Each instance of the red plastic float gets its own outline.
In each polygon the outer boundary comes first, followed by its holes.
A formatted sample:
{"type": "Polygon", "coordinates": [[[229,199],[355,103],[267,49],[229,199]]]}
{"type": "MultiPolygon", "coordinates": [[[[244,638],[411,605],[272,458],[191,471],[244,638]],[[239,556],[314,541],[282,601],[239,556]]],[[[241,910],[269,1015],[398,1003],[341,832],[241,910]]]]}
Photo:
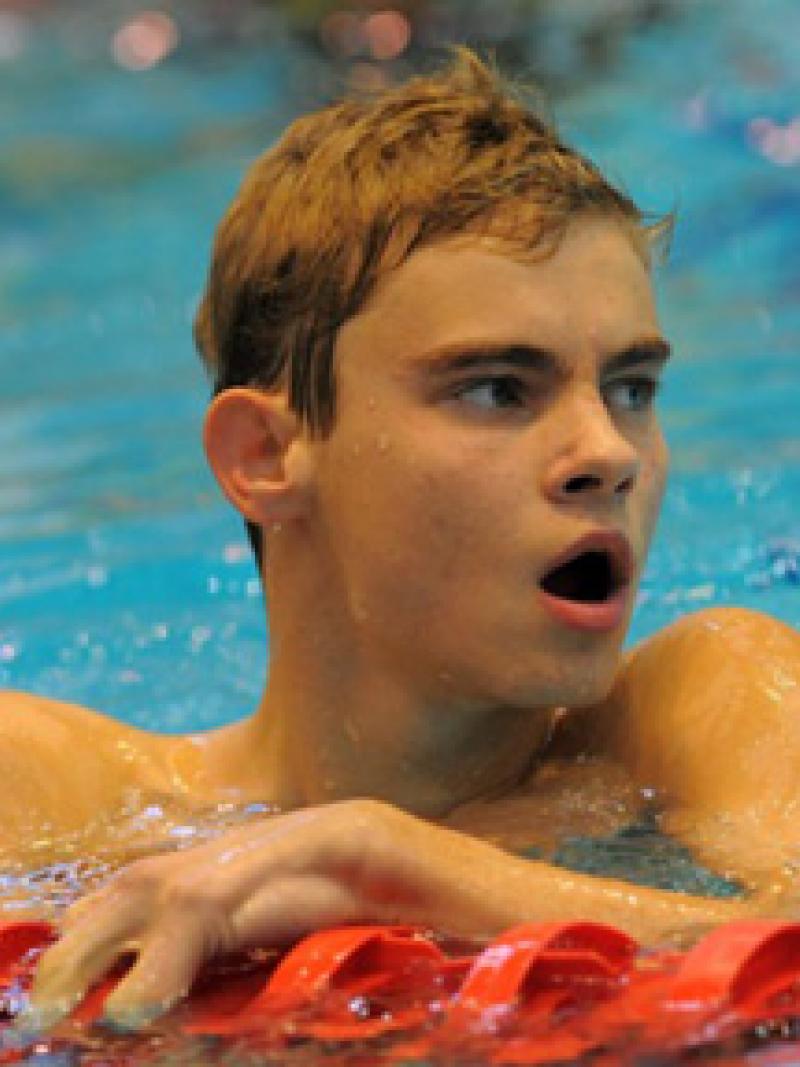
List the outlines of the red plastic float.
{"type": "MultiPolygon", "coordinates": [[[[765,1052],[759,1063],[800,1063],[800,1040],[788,1043],[800,1016],[800,924],[764,921],[729,924],[713,930],[686,953],[645,951],[618,929],[590,922],[527,924],[512,928],[476,954],[446,948],[415,927],[342,927],[310,935],[281,958],[265,952],[209,967],[199,978],[188,1000],[169,1015],[176,1032],[272,1053],[298,1041],[313,1040],[335,1047],[358,1041],[365,1050],[363,1063],[416,1060],[502,1064],[538,1064],[590,1060],[593,1065],[619,1064],[643,1055],[676,1055],[707,1049],[746,1049],[772,1035],[784,1043],[765,1052]]],[[[47,923],[0,924],[0,1063],[21,1062],[31,1050],[11,1040],[11,1029],[39,955],[58,935],[47,923]]],[[[68,1021],[46,1039],[52,1048],[98,1046],[91,1027],[101,1017],[104,1000],[126,971],[123,965],[90,992],[68,1021]]],[[[126,1049],[119,1039],[103,1055],[103,1064],[146,1061],[142,1048],[132,1057],[135,1035],[126,1049]]],[[[718,1066],[741,1061],[716,1058],[718,1066]]]]}

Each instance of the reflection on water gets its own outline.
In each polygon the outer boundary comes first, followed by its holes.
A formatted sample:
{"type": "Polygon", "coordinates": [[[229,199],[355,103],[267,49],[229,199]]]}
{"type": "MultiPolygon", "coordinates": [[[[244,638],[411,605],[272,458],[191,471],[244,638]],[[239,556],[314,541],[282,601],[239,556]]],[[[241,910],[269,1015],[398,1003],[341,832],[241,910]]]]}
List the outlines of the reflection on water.
{"type": "Polygon", "coordinates": [[[233,800],[205,808],[190,807],[171,797],[161,801],[150,793],[145,803],[139,791],[132,791],[119,811],[96,818],[77,833],[49,835],[47,826],[38,827],[21,851],[16,851],[13,860],[4,859],[0,852],[0,914],[12,919],[17,912],[34,910],[43,918],[55,918],[81,895],[102,885],[118,868],[143,856],[178,851],[216,838],[226,830],[270,815],[269,806],[259,803],[238,803],[233,800]],[[86,846],[89,839],[92,843],[91,852],[86,846]]]}
{"type": "Polygon", "coordinates": [[[553,863],[581,872],[619,878],[639,884],[703,896],[728,897],[741,895],[744,891],[742,886],[698,865],[687,848],[660,831],[657,816],[653,813],[630,825],[614,835],[599,840],[571,837],[564,840],[551,856],[553,863]]]}

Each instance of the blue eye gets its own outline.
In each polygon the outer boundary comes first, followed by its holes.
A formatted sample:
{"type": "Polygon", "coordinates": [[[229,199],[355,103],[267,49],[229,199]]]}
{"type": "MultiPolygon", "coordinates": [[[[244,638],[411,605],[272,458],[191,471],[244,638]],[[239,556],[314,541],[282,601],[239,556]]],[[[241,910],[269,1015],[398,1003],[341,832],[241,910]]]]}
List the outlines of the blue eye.
{"type": "Polygon", "coordinates": [[[523,405],[524,384],[517,377],[505,375],[497,375],[474,380],[458,388],[457,395],[460,399],[465,399],[475,406],[488,410],[500,408],[518,407],[523,405]]]}
{"type": "Polygon", "coordinates": [[[612,392],[616,390],[628,391],[628,400],[620,405],[623,409],[634,412],[645,411],[651,407],[661,384],[659,380],[643,377],[638,377],[621,380],[611,384],[606,392],[612,392]]]}

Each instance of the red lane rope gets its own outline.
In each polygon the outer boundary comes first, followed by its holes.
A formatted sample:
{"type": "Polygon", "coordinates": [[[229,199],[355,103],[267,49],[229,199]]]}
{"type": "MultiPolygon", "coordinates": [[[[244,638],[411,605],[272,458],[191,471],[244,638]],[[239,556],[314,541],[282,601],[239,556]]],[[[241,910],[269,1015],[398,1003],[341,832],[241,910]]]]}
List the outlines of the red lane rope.
{"type": "MultiPolygon", "coordinates": [[[[302,1039],[328,1043],[377,1042],[384,1060],[467,1058],[493,1064],[538,1064],[592,1057],[592,1064],[618,1063],[623,1052],[678,1052],[729,1043],[755,1034],[778,1033],[784,1040],[800,1016],[800,924],[764,920],[729,924],[713,930],[687,952],[645,951],[619,929],[592,922],[526,924],[514,927],[474,954],[448,952],[422,930],[414,927],[355,926],[323,930],[304,939],[278,961],[272,953],[257,953],[205,969],[187,1000],[169,1016],[179,1034],[245,1043],[249,1049],[273,1052],[302,1039]]],[[[0,927],[0,1063],[20,1062],[31,1050],[11,1038],[14,1017],[21,1007],[39,955],[58,935],[47,923],[12,923],[0,927]]],[[[105,1000],[126,972],[122,965],[95,987],[51,1037],[51,1047],[88,1044],[92,1024],[101,1017],[105,1000]]],[[[132,1062],[130,1049],[103,1055],[103,1064],[132,1062]]],[[[800,1041],[796,1041],[793,1061],[800,1062],[800,1041]]],[[[139,1051],[137,1064],[148,1058],[139,1051]]]]}

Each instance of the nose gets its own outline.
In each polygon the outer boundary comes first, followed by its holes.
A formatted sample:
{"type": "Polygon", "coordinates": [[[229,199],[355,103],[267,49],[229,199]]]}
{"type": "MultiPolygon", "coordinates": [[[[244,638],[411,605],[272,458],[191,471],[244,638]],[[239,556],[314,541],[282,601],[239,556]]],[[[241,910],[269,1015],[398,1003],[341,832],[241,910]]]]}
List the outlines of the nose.
{"type": "Polygon", "coordinates": [[[546,493],[554,502],[563,503],[590,498],[606,499],[610,502],[620,501],[628,496],[636,483],[640,468],[640,455],[635,447],[614,422],[601,398],[597,397],[590,402],[572,406],[570,411],[563,414],[567,433],[546,475],[546,493]]]}

